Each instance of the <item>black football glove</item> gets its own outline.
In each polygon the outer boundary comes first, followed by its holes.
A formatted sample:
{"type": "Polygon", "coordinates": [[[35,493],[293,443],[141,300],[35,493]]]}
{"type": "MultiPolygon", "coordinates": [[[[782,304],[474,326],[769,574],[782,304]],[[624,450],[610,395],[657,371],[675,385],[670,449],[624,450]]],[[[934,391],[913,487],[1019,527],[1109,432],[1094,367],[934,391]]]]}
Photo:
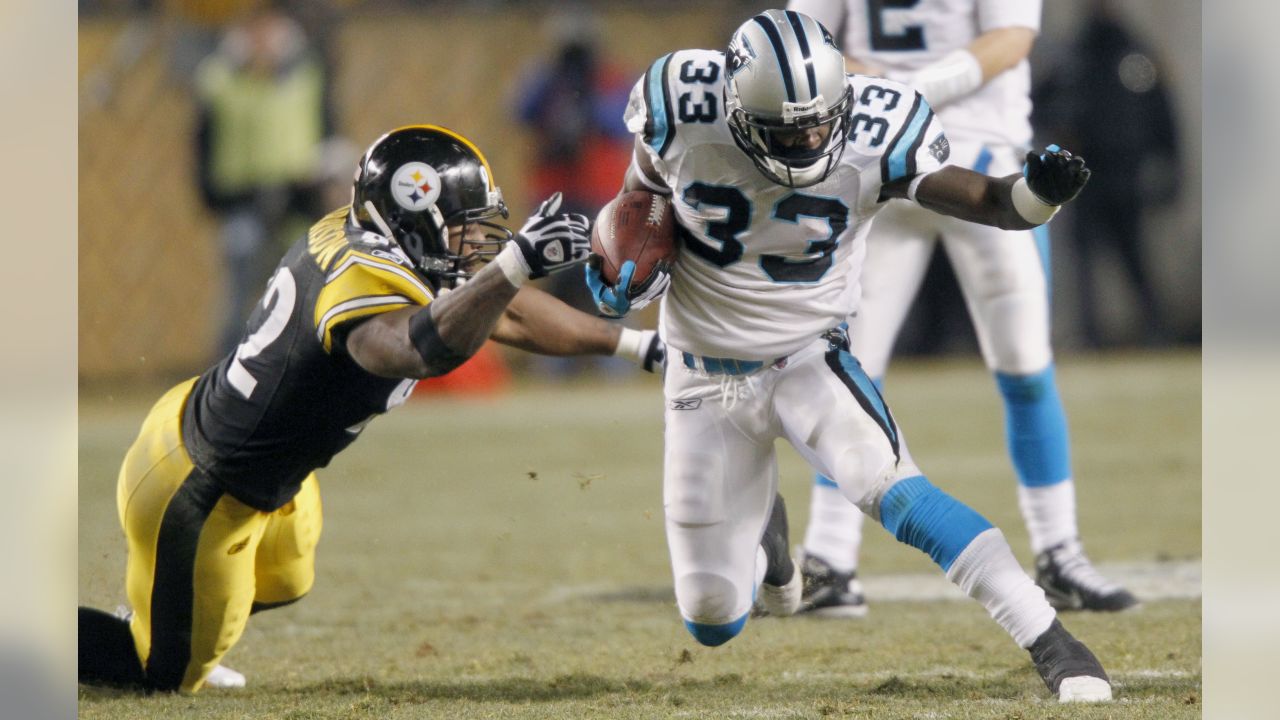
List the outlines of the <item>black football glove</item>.
{"type": "Polygon", "coordinates": [[[569,268],[584,261],[590,252],[590,222],[586,216],[574,213],[555,214],[561,203],[561,193],[557,192],[540,205],[536,213],[528,219],[513,240],[520,252],[520,256],[529,271],[528,278],[535,279],[569,268]]]}
{"type": "Polygon", "coordinates": [[[1083,158],[1076,156],[1054,144],[1046,147],[1044,153],[1038,154],[1033,151],[1027,153],[1023,174],[1026,179],[1028,187],[1037,198],[1048,205],[1062,205],[1074,199],[1090,178],[1091,170],[1085,166],[1083,158]]]}

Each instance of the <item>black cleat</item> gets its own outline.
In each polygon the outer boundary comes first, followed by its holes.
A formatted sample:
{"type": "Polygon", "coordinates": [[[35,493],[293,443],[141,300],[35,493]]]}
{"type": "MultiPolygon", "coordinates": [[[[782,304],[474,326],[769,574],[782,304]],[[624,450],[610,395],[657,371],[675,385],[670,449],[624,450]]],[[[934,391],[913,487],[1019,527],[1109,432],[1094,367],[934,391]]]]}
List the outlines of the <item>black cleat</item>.
{"type": "Polygon", "coordinates": [[[867,616],[868,606],[855,570],[845,573],[839,572],[825,561],[815,556],[806,555],[801,565],[803,584],[801,611],[816,616],[842,618],[860,618],[867,616]]]}
{"type": "Polygon", "coordinates": [[[1037,638],[1029,649],[1035,667],[1047,686],[1060,702],[1091,702],[1112,700],[1112,690],[1109,678],[1098,660],[1088,648],[1068,632],[1059,620],[1055,619],[1049,628],[1037,638]]]}
{"type": "Polygon", "coordinates": [[[1051,547],[1039,554],[1036,559],[1036,584],[1044,590],[1047,599],[1056,610],[1117,611],[1124,610],[1138,605],[1138,600],[1133,594],[1101,575],[1090,562],[1078,540],[1069,540],[1051,547]]]}
{"type": "Polygon", "coordinates": [[[770,517],[761,540],[767,561],[766,569],[757,599],[757,615],[787,616],[794,614],[800,607],[802,580],[790,555],[789,532],[785,503],[781,495],[776,494],[770,517]]]}

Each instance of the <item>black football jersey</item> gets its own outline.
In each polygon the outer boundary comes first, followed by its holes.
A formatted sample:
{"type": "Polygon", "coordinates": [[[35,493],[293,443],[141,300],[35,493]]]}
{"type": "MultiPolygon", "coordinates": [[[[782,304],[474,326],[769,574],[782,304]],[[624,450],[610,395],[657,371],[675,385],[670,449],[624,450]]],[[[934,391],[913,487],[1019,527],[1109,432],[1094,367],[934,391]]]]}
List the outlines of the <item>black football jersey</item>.
{"type": "Polygon", "coordinates": [[[236,351],[199,377],[185,409],[182,437],[194,463],[219,481],[234,497],[260,510],[271,511],[288,502],[307,475],[351,443],[372,418],[406,401],[416,381],[381,377],[365,372],[346,352],[345,336],[359,321],[373,315],[413,305],[426,306],[435,294],[399,247],[383,237],[347,223],[348,207],[320,219],[285,255],[247,323],[245,335],[236,351]]]}

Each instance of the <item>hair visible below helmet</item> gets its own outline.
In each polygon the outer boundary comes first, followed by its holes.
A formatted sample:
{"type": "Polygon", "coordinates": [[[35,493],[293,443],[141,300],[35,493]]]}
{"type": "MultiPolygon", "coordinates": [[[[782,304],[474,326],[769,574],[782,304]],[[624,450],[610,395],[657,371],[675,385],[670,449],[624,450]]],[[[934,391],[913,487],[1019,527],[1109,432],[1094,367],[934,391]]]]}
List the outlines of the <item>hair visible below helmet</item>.
{"type": "Polygon", "coordinates": [[[810,16],[793,11],[768,10],[751,18],[733,33],[726,56],[725,106],[728,126],[739,147],[750,156],[760,171],[774,182],[791,187],[803,187],[818,183],[832,174],[844,150],[852,105],[851,90],[846,81],[843,57],[826,28],[810,16]],[[778,139],[778,135],[814,128],[830,130],[819,148],[789,148],[778,139]]]}
{"type": "Polygon", "coordinates": [[[440,126],[418,125],[396,129],[375,140],[360,160],[354,181],[351,220],[360,227],[385,236],[397,243],[422,272],[441,285],[450,286],[459,278],[471,277],[475,262],[494,256],[511,237],[510,231],[487,220],[496,216],[507,217],[507,209],[484,156],[467,138],[440,126]],[[485,240],[465,241],[455,253],[449,246],[449,226],[485,225],[485,240]]]}

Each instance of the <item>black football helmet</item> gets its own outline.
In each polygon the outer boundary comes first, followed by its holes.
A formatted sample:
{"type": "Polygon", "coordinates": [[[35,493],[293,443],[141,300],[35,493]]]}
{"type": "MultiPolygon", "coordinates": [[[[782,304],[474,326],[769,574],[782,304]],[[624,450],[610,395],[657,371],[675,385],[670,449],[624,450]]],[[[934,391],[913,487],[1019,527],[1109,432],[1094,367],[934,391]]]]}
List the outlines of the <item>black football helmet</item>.
{"type": "Polygon", "coordinates": [[[470,140],[441,126],[415,125],[395,129],[376,140],[361,158],[354,181],[351,221],[366,230],[378,233],[397,243],[424,275],[440,286],[448,287],[474,274],[476,261],[490,259],[513,236],[509,230],[488,220],[495,217],[508,218],[508,211],[485,157],[470,140]],[[484,225],[484,240],[464,240],[455,251],[449,245],[449,227],[461,226],[464,238],[469,224],[484,225]]]}

